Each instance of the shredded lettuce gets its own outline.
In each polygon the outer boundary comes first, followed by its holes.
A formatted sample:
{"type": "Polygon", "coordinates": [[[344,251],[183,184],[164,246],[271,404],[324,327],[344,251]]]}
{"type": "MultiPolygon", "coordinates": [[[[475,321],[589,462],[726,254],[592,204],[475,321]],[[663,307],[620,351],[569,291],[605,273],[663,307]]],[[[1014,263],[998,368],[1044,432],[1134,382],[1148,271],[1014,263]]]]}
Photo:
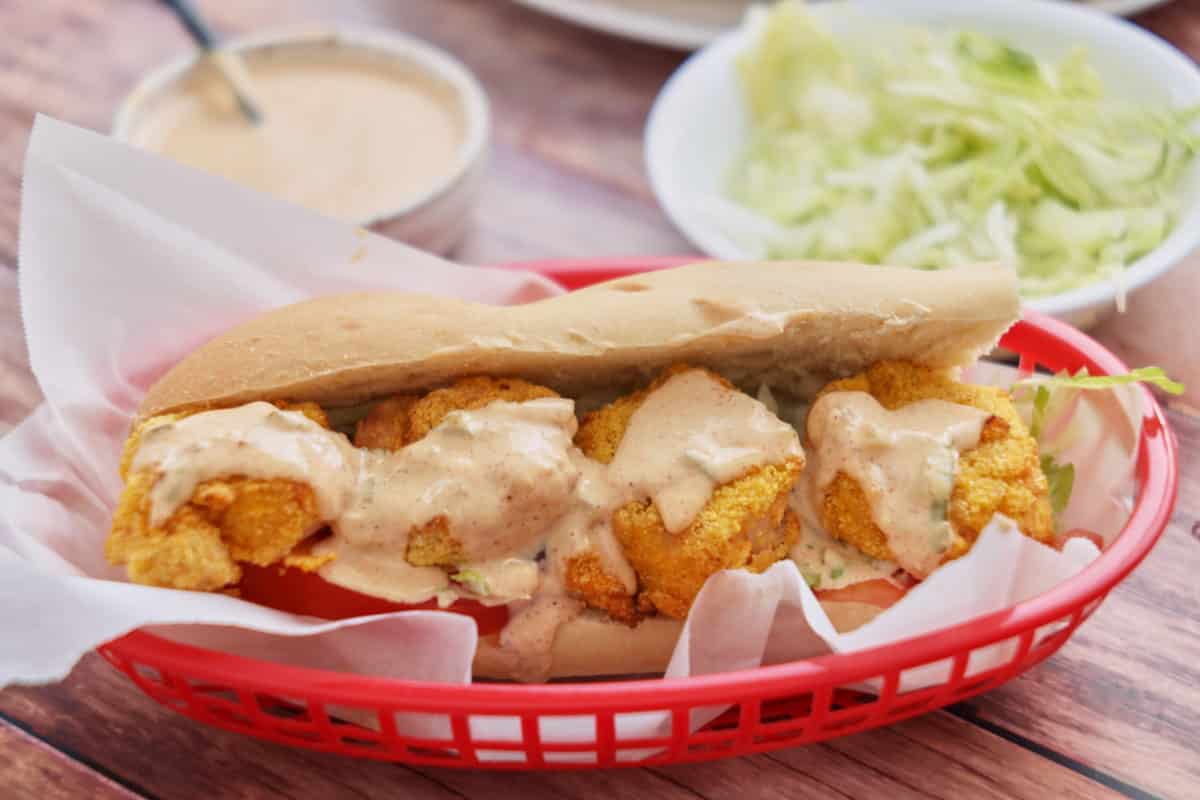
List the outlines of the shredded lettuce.
{"type": "Polygon", "coordinates": [[[1042,383],[1035,390],[1032,408],[1032,416],[1030,426],[1030,433],[1033,438],[1040,441],[1045,419],[1051,396],[1050,388],[1042,383]]]}
{"type": "Polygon", "coordinates": [[[1184,385],[1171,379],[1161,367],[1149,366],[1132,370],[1126,374],[1095,376],[1089,375],[1084,368],[1075,374],[1063,373],[1044,379],[1032,379],[1039,387],[1089,389],[1104,389],[1137,383],[1151,384],[1169,394],[1178,396],[1184,393],[1186,389],[1184,385]]]}
{"type": "Polygon", "coordinates": [[[1186,389],[1184,385],[1171,379],[1161,367],[1147,366],[1119,375],[1092,376],[1083,368],[1073,375],[1064,371],[1051,377],[1037,377],[1018,382],[1013,388],[1017,391],[1027,388],[1034,389],[1030,430],[1031,434],[1036,440],[1040,438],[1052,397],[1052,390],[1059,389],[1099,390],[1137,383],[1144,383],[1154,386],[1171,395],[1182,395],[1186,389]]]}
{"type": "Polygon", "coordinates": [[[1159,245],[1175,223],[1178,180],[1200,145],[1200,137],[1192,129],[1200,110],[1160,107],[1110,98],[1083,51],[1076,50],[1056,64],[1041,60],[1000,40],[971,31],[945,32],[895,26],[873,28],[843,42],[822,29],[798,0],[783,0],[757,20],[754,43],[737,61],[738,76],[752,123],[748,144],[727,175],[728,208],[709,202],[705,210],[731,239],[766,257],[864,261],[936,269],[978,261],[1000,261],[1019,270],[1024,296],[1050,295],[1106,278],[1117,279],[1126,266],[1159,245]]]}
{"type": "Polygon", "coordinates": [[[1073,489],[1075,473],[1074,465],[1070,463],[1059,464],[1052,455],[1045,454],[1040,457],[1041,468],[1047,479],[1049,487],[1049,496],[1053,512],[1056,516],[1062,513],[1068,505],[1073,489]]]}
{"type": "MultiPolygon", "coordinates": [[[[1185,392],[1185,385],[1171,379],[1161,367],[1150,366],[1136,369],[1120,375],[1091,376],[1084,368],[1074,374],[1062,372],[1050,377],[1037,377],[1017,382],[1013,388],[1014,398],[1020,400],[1023,394],[1025,400],[1031,404],[1029,433],[1044,447],[1043,434],[1053,401],[1065,390],[1102,390],[1138,383],[1149,384],[1175,396],[1185,392]],[[1032,389],[1032,400],[1026,393],[1032,389]]],[[[1051,504],[1055,514],[1060,514],[1068,504],[1074,485],[1075,469],[1072,463],[1061,463],[1043,449],[1040,466],[1048,481],[1051,504]]]]}
{"type": "Polygon", "coordinates": [[[476,595],[481,596],[486,596],[490,594],[490,589],[489,582],[484,574],[478,570],[468,568],[460,570],[451,575],[451,580],[463,586],[476,595]]]}

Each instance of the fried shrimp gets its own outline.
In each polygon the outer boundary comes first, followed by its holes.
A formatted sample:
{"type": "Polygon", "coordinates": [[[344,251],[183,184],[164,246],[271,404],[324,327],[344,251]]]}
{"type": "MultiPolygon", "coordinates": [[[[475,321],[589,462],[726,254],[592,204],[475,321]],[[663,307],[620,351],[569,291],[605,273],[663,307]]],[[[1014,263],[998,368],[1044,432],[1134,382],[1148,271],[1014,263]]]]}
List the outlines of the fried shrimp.
{"type": "MultiPolygon", "coordinates": [[[[788,496],[802,469],[802,458],[792,458],[784,462],[754,467],[741,476],[717,486],[700,512],[684,530],[672,533],[667,528],[652,499],[633,500],[616,510],[612,520],[613,531],[639,578],[638,608],[644,613],[656,610],[674,618],[684,618],[707,577],[723,569],[743,568],[758,573],[784,557],[799,534],[799,523],[788,507],[788,496]]],[[[678,366],[666,371],[645,389],[619,399],[585,417],[575,440],[584,454],[606,465],[615,457],[635,412],[653,392],[677,375],[691,371],[690,367],[678,366]]],[[[738,391],[725,379],[704,369],[699,371],[732,393],[738,391]]]]}
{"type": "MultiPolygon", "coordinates": [[[[264,566],[276,563],[291,563],[294,549],[322,526],[313,489],[301,483],[281,478],[264,479],[230,476],[205,481],[196,486],[190,498],[159,526],[151,524],[149,493],[160,476],[149,470],[131,471],[141,437],[151,429],[188,417],[187,412],[156,416],[142,423],[130,435],[122,457],[121,472],[126,481],[106,545],[106,556],[112,564],[127,564],[129,577],[135,582],[172,588],[211,591],[230,587],[241,578],[240,562],[264,566]]],[[[275,403],[280,409],[298,412],[327,428],[325,413],[314,403],[275,403]]],[[[297,554],[294,564],[313,570],[323,561],[297,554]]]]}
{"type": "Polygon", "coordinates": [[[643,616],[642,610],[638,608],[635,595],[627,590],[620,580],[606,571],[600,558],[595,552],[585,552],[567,559],[564,582],[569,591],[580,598],[590,607],[604,611],[613,619],[634,626],[643,616]]]}
{"type": "MultiPolygon", "coordinates": [[[[955,381],[945,372],[902,362],[879,362],[862,374],[828,384],[821,392],[858,391],[869,393],[883,407],[891,411],[920,400],[941,400],[982,409],[991,415],[984,424],[978,443],[960,454],[957,472],[946,511],[953,537],[943,560],[950,560],[965,555],[994,514],[999,513],[1013,519],[1027,536],[1048,543],[1054,534],[1047,480],[1041,469],[1037,442],[1029,433],[1006,391],[995,387],[972,385],[955,381]]],[[[874,521],[869,501],[855,479],[840,471],[819,497],[818,510],[827,532],[875,558],[891,561],[896,559],[885,534],[874,521]]]]}
{"type": "Polygon", "coordinates": [[[354,444],[359,447],[392,451],[398,450],[408,443],[409,413],[414,404],[419,400],[417,396],[399,395],[381,401],[372,406],[366,417],[358,422],[355,431],[354,444]]]}
{"type": "MultiPolygon", "coordinates": [[[[354,439],[355,446],[394,451],[420,440],[454,411],[477,410],[497,401],[516,402],[559,397],[553,390],[518,379],[479,376],[461,379],[446,387],[435,390],[421,397],[403,395],[390,398],[377,403],[357,426],[354,439]]],[[[439,516],[410,532],[406,557],[411,564],[418,566],[455,566],[465,561],[462,545],[454,537],[445,517],[439,516]]]]}
{"type": "Polygon", "coordinates": [[[420,398],[404,395],[393,397],[376,404],[358,425],[355,433],[354,442],[357,446],[394,451],[421,439],[440,423],[450,412],[480,409],[498,400],[517,403],[542,398],[554,398],[559,396],[550,389],[518,379],[478,376],[458,380],[449,386],[429,393],[420,398]]]}

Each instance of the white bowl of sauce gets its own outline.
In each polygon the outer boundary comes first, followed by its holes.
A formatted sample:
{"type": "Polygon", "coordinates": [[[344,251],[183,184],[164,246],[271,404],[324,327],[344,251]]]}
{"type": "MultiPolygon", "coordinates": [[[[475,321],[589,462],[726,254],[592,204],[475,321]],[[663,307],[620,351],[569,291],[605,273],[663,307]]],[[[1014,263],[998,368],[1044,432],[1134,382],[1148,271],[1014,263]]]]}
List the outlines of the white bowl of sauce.
{"type": "Polygon", "coordinates": [[[211,61],[194,52],[153,71],[122,102],[113,120],[113,137],[342,220],[373,229],[433,252],[449,252],[466,233],[486,154],[490,120],[487,97],[475,77],[454,57],[428,44],[397,33],[363,29],[327,27],[256,35],[229,41],[225,48],[240,54],[265,121],[255,127],[240,115],[231,91],[211,61]]]}

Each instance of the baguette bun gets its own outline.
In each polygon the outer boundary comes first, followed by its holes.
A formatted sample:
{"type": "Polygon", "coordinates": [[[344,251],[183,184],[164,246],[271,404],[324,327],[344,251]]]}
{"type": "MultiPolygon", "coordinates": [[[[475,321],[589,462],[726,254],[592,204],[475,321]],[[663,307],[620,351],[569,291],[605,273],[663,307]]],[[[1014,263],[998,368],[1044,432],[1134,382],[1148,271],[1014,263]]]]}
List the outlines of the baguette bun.
{"type": "Polygon", "coordinates": [[[1014,272],[985,266],[939,272],[830,263],[704,263],[634,275],[525,305],[502,307],[406,293],[359,293],[324,297],[270,311],[213,339],[182,361],[151,387],[138,414],[142,418],[185,408],[230,406],[257,400],[313,401],[329,406],[350,406],[378,396],[426,390],[465,375],[477,374],[525,378],[570,396],[623,389],[675,362],[707,367],[744,386],[764,382],[802,398],[832,379],[855,373],[879,359],[902,359],[933,366],[965,365],[990,349],[1019,314],[1014,272]]]}
{"type": "MultiPolygon", "coordinates": [[[[712,369],[751,392],[761,383],[804,400],[830,380],[858,373],[878,360],[899,359],[936,367],[964,366],[991,349],[1019,314],[1016,276],[1010,270],[984,266],[935,272],[837,263],[704,263],[639,274],[525,305],[505,307],[472,304],[455,299],[399,293],[360,293],[319,298],[268,312],[215,338],[174,367],[148,391],[138,418],[185,409],[230,406],[257,400],[313,401],[332,407],[357,405],[375,397],[428,390],[469,374],[515,377],[542,384],[572,398],[626,390],[668,365],[683,362],[712,369]]],[[[590,611],[559,628],[554,647],[553,677],[661,673],[666,667],[682,623],[653,617],[632,629],[590,611]]],[[[475,662],[476,676],[502,678],[510,674],[492,636],[481,639],[475,662]]],[[[826,607],[839,630],[855,627],[881,610],[861,603],[828,603],[826,607]]]]}
{"type": "MultiPolygon", "coordinates": [[[[665,617],[649,617],[633,629],[598,612],[589,610],[560,626],[554,640],[550,678],[639,676],[661,675],[666,669],[683,626],[683,621],[665,617]]],[[[822,601],[821,606],[838,632],[849,632],[877,617],[884,609],[870,604],[850,601],[822,601]]],[[[494,636],[480,638],[472,670],[476,677],[502,679],[511,678],[511,669],[494,636]]]]}
{"type": "MultiPolygon", "coordinates": [[[[550,678],[651,675],[660,674],[665,670],[683,625],[682,621],[664,617],[649,617],[633,628],[612,620],[600,612],[588,610],[559,627],[555,637],[550,678]]],[[[473,672],[476,677],[504,679],[511,677],[509,661],[499,649],[495,635],[480,639],[473,665],[473,672]]]]}

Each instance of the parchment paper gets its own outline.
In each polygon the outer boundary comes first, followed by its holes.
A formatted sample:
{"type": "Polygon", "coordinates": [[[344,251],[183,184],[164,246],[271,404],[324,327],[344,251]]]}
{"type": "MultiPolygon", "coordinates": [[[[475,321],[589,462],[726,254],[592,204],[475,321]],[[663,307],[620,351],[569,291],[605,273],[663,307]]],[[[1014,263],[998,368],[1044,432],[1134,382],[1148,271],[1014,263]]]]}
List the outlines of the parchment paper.
{"type": "MultiPolygon", "coordinates": [[[[131,585],[103,559],[103,544],[120,487],[116,465],[129,422],[148,384],[201,341],[258,312],[319,294],[373,288],[407,289],[497,303],[523,302],[558,291],[534,275],[456,265],[52,119],[38,118],[25,163],[20,252],[20,291],[32,367],[47,401],[0,443],[0,684],[56,682],[90,649],[143,625],[198,644],[293,664],[387,676],[467,683],[476,639],[472,620],[441,612],[411,612],[329,623],[277,612],[229,597],[131,585]]],[[[1086,567],[1099,553],[1088,541],[1072,540],[1061,552],[1020,536],[1009,521],[996,518],[969,555],[939,570],[876,620],[851,634],[837,635],[793,563],[783,561],[761,575],[727,571],[710,578],[694,606],[667,672],[671,677],[701,674],[866,648],[943,627],[1039,594],[1086,567]]],[[[1051,450],[1078,465],[1075,495],[1060,524],[1115,536],[1126,515],[1140,410],[1138,391],[1090,393],[1053,409],[1051,450]]],[[[666,714],[648,713],[618,718],[618,736],[647,736],[668,731],[666,714]]],[[[447,721],[426,715],[401,715],[399,731],[424,736],[449,735],[447,721]]],[[[544,741],[575,740],[592,735],[591,722],[564,720],[542,729],[544,741]]],[[[513,720],[473,718],[473,733],[495,739],[520,738],[513,720]]],[[[903,690],[941,680],[949,664],[905,675],[903,690]]],[[[969,674],[999,663],[1007,651],[1001,648],[972,657],[969,674]]],[[[1015,371],[983,365],[972,377],[1007,384],[1015,371]]],[[[712,708],[691,721],[698,727],[722,710],[712,708]]]]}

